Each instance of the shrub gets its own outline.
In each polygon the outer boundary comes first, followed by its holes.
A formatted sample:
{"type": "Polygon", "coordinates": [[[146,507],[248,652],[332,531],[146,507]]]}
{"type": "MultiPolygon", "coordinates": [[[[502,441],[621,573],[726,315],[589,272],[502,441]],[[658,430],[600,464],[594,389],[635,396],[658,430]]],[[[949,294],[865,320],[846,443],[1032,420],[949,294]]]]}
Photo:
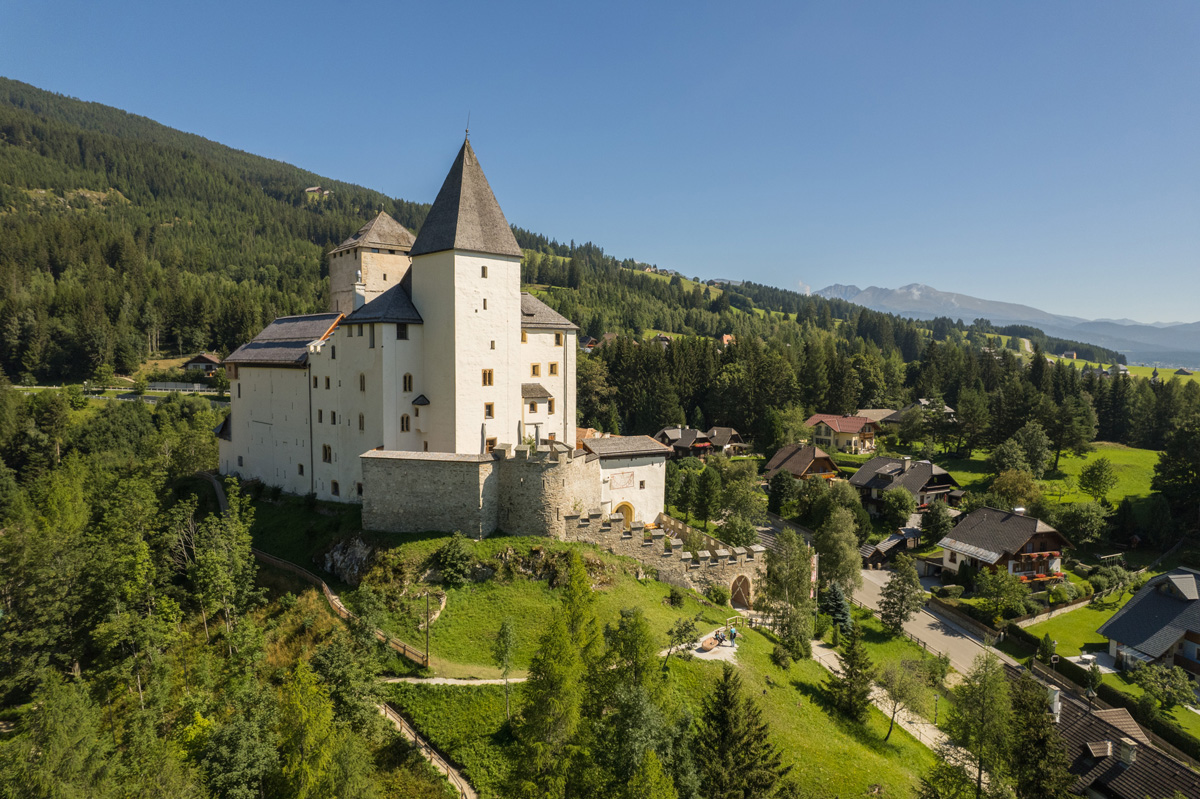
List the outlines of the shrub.
{"type": "Polygon", "coordinates": [[[712,584],[705,590],[705,596],[712,602],[718,606],[723,607],[728,605],[730,597],[730,590],[723,585],[719,584],[712,584]]]}
{"type": "Polygon", "coordinates": [[[948,585],[937,590],[937,595],[944,599],[957,599],[961,597],[965,590],[963,586],[959,585],[948,585]]]}
{"type": "Polygon", "coordinates": [[[923,657],[920,665],[926,684],[933,689],[941,688],[950,671],[950,660],[948,655],[942,655],[923,657]]]}
{"type": "Polygon", "coordinates": [[[451,586],[460,586],[468,582],[473,559],[468,540],[459,532],[454,532],[449,541],[434,553],[433,560],[441,574],[442,582],[451,586]]]}
{"type": "Polygon", "coordinates": [[[304,506],[306,510],[312,511],[316,509],[317,505],[317,497],[315,492],[310,492],[304,496],[304,506]]]}
{"type": "Polygon", "coordinates": [[[1090,597],[1094,595],[1094,588],[1090,581],[1085,580],[1078,585],[1080,589],[1085,597],[1090,597]]]}
{"type": "Polygon", "coordinates": [[[781,669],[786,670],[792,665],[792,656],[782,644],[776,644],[773,649],[771,656],[773,663],[781,669]]]}
{"type": "Polygon", "coordinates": [[[1095,571],[1095,567],[1076,561],[1074,566],[1069,568],[1080,578],[1087,579],[1092,572],[1095,571]]]}
{"type": "Polygon", "coordinates": [[[815,618],[813,635],[814,639],[822,640],[829,631],[832,625],[832,618],[826,614],[818,614],[815,618]]]}
{"type": "Polygon", "coordinates": [[[683,591],[675,586],[671,586],[667,598],[670,605],[677,608],[683,606],[685,598],[683,591]]]}
{"type": "Polygon", "coordinates": [[[1066,584],[1057,584],[1050,591],[1050,597],[1052,604],[1061,604],[1070,601],[1071,597],[1066,584]]]}
{"type": "Polygon", "coordinates": [[[282,487],[277,485],[271,485],[266,488],[264,494],[265,498],[270,501],[277,501],[280,499],[282,492],[282,487]]]}
{"type": "Polygon", "coordinates": [[[1089,580],[1095,592],[1102,593],[1108,590],[1111,584],[1108,578],[1104,575],[1098,572],[1091,576],[1089,580]]]}
{"type": "Polygon", "coordinates": [[[1044,611],[1045,607],[1044,604],[1031,596],[1026,598],[1024,601],[1024,610],[1026,615],[1035,615],[1044,611]]]}

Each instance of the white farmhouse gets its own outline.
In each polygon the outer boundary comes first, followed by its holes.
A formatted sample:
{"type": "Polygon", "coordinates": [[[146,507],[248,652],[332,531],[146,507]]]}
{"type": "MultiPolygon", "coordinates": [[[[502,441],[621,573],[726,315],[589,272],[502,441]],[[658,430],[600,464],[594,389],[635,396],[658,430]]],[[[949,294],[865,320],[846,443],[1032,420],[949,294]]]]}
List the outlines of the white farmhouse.
{"type": "Polygon", "coordinates": [[[575,451],[577,326],[519,287],[522,253],[468,142],[464,143],[417,237],[382,212],[329,254],[331,313],[279,318],[224,360],[231,385],[232,412],[220,432],[220,470],[326,500],[364,503],[364,527],[383,530],[461,530],[482,536],[494,531],[560,535],[562,516],[587,510],[616,511],[652,522],[662,508],[665,446],[651,452],[641,443],[634,458],[622,457],[618,490],[601,470],[613,458],[575,451]]]}

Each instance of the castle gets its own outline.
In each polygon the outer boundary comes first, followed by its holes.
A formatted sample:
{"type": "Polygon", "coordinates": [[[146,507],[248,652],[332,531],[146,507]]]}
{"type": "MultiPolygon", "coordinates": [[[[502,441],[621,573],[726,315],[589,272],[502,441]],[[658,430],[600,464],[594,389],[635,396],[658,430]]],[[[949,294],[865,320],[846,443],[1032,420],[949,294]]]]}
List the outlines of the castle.
{"type": "Polygon", "coordinates": [[[231,413],[219,431],[221,471],[324,500],[362,503],[364,528],[382,531],[460,531],[478,537],[500,530],[513,534],[564,536],[566,517],[590,513],[621,514],[625,524],[654,521],[663,509],[667,448],[644,435],[575,442],[577,326],[519,287],[522,253],[467,139],[463,144],[417,237],[383,212],[328,254],[331,306],[328,313],[279,318],[224,360],[231,391],[231,413]]]}

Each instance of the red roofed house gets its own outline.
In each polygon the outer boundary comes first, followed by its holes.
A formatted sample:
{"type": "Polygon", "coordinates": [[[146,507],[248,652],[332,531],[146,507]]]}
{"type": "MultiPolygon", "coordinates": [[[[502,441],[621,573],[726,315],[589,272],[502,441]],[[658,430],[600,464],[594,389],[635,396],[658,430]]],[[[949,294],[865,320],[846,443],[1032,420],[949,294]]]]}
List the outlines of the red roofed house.
{"type": "Polygon", "coordinates": [[[875,448],[875,436],[880,430],[879,423],[869,418],[849,415],[815,414],[808,419],[805,424],[813,429],[813,443],[819,447],[854,454],[873,452],[875,448]]]}

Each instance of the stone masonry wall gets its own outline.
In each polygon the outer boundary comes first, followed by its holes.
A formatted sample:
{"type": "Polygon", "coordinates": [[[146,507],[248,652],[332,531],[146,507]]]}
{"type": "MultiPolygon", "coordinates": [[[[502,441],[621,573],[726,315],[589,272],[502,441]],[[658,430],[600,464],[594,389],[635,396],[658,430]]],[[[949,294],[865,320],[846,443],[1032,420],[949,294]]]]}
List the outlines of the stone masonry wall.
{"type": "Polygon", "coordinates": [[[499,480],[499,529],[513,535],[529,535],[562,538],[564,516],[600,505],[601,476],[599,461],[576,457],[564,451],[539,451],[529,455],[527,448],[520,447],[510,456],[496,463],[499,480]]]}
{"type": "Polygon", "coordinates": [[[490,534],[497,529],[499,480],[493,471],[496,463],[491,456],[476,456],[441,453],[371,451],[362,456],[364,488],[362,519],[364,529],[393,532],[459,531],[475,539],[490,534]]]}
{"type": "Polygon", "coordinates": [[[711,584],[720,584],[730,590],[736,577],[743,576],[750,580],[751,592],[756,591],[761,569],[765,569],[765,548],[757,544],[747,548],[717,548],[693,553],[684,551],[682,541],[668,538],[662,528],[649,530],[637,525],[624,531],[620,513],[608,519],[598,512],[585,515],[569,515],[564,520],[564,540],[593,544],[614,554],[633,558],[657,572],[659,580],[682,587],[703,591],[711,584]]]}

